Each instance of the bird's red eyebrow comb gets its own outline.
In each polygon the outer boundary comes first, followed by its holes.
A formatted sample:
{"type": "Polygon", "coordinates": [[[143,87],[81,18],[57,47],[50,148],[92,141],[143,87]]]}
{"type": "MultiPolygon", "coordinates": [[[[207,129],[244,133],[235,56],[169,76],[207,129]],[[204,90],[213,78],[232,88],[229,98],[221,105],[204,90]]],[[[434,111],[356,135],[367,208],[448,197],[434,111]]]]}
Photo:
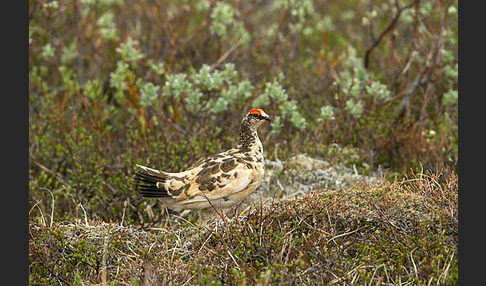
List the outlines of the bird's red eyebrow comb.
{"type": "Polygon", "coordinates": [[[261,109],[253,109],[252,111],[251,109],[249,113],[252,114],[261,114],[261,109]]]}

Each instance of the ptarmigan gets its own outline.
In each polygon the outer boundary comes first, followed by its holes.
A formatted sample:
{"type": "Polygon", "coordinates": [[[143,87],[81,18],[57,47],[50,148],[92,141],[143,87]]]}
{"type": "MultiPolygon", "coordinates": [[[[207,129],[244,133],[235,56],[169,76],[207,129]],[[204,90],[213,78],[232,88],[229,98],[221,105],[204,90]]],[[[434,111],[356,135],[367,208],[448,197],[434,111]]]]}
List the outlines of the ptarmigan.
{"type": "Polygon", "coordinates": [[[157,198],[162,201],[163,206],[176,210],[186,209],[199,210],[199,222],[201,226],[206,225],[207,219],[214,214],[214,210],[220,211],[229,209],[243,200],[257,188],[261,182],[264,174],[264,161],[262,144],[257,133],[257,128],[266,121],[270,121],[271,117],[261,109],[254,109],[249,111],[243,119],[239,131],[239,141],[235,148],[211,156],[198,161],[187,170],[179,173],[170,173],[138,165],[144,172],[135,172],[135,181],[138,189],[143,197],[157,198]]]}

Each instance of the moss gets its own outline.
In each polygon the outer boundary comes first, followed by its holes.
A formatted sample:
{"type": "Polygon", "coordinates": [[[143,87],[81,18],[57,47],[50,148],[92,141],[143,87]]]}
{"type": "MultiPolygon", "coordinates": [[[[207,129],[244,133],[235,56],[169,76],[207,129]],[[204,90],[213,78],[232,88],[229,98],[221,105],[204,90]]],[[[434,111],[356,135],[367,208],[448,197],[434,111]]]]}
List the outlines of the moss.
{"type": "Polygon", "coordinates": [[[61,280],[67,283],[74,283],[78,280],[99,283],[104,268],[107,281],[142,281],[163,282],[168,276],[174,284],[190,281],[195,283],[248,285],[271,283],[334,283],[341,281],[360,284],[377,282],[426,284],[430,281],[442,284],[457,284],[458,259],[457,254],[457,216],[437,210],[451,207],[457,209],[457,197],[443,196],[447,193],[453,193],[458,184],[453,174],[438,188],[432,175],[410,182],[402,181],[388,182],[366,187],[312,193],[255,208],[244,217],[235,217],[230,221],[214,221],[210,229],[196,229],[192,227],[165,228],[147,232],[130,227],[88,220],[89,225],[81,223],[71,224],[53,224],[51,228],[35,223],[30,223],[30,234],[29,253],[31,280],[36,282],[61,280]],[[437,188],[435,194],[431,188],[437,188]]]}

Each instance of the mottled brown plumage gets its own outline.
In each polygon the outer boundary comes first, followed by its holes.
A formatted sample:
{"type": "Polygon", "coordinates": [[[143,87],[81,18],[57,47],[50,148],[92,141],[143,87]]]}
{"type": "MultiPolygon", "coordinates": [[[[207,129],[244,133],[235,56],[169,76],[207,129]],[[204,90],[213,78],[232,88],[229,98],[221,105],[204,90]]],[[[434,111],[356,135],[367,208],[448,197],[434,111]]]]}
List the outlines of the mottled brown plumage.
{"type": "Polygon", "coordinates": [[[256,189],[261,182],[264,172],[264,163],[262,143],[258,137],[257,130],[260,125],[267,120],[271,120],[270,116],[260,109],[253,109],[243,119],[240,126],[238,143],[236,147],[221,153],[216,154],[198,161],[187,170],[179,173],[170,173],[138,165],[144,172],[135,172],[137,188],[144,197],[152,197],[160,199],[164,206],[177,210],[182,209],[199,210],[201,224],[205,225],[208,215],[217,210],[224,210],[232,207],[243,200],[256,189]]]}

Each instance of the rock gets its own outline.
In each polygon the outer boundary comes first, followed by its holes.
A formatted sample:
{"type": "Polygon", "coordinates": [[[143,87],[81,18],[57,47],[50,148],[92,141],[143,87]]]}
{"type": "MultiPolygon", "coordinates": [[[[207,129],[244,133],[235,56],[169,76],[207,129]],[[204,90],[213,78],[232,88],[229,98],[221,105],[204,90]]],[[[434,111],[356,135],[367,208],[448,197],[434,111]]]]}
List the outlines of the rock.
{"type": "Polygon", "coordinates": [[[312,158],[304,154],[300,154],[293,157],[284,162],[266,160],[266,167],[264,180],[255,193],[250,196],[249,201],[257,201],[263,200],[283,198],[290,198],[295,195],[309,193],[310,191],[349,188],[359,184],[372,184],[378,182],[378,178],[374,177],[363,176],[359,174],[356,169],[343,166],[334,166],[329,162],[324,160],[312,158]]]}

